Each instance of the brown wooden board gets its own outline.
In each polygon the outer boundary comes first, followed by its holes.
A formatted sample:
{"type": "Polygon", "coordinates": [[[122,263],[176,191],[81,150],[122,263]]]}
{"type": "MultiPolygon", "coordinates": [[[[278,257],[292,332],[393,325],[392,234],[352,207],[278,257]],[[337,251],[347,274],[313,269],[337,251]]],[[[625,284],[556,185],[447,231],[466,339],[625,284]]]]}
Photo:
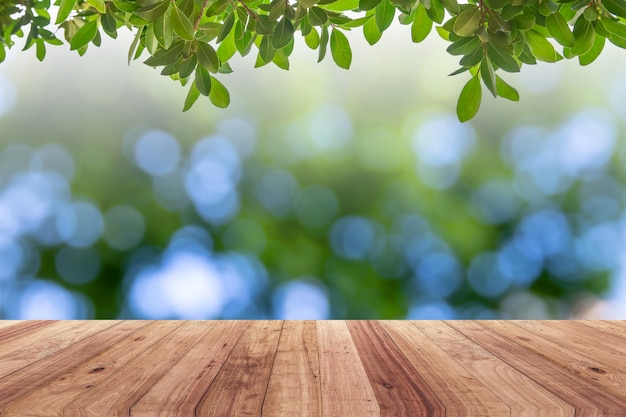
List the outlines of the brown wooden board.
{"type": "Polygon", "coordinates": [[[275,321],[259,321],[251,324],[245,331],[208,389],[204,397],[196,409],[196,416],[201,417],[261,416],[263,403],[281,332],[283,323],[275,321]]]}
{"type": "Polygon", "coordinates": [[[626,321],[259,321],[32,321],[0,322],[0,417],[411,417],[626,417],[626,321]]]}

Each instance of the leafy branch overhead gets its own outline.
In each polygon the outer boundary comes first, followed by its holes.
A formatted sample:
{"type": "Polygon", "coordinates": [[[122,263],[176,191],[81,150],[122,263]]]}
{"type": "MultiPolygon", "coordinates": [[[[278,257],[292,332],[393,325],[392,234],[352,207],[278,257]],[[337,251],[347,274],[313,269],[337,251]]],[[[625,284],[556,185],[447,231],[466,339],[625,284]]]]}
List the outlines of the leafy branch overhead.
{"type": "Polygon", "coordinates": [[[450,75],[467,74],[469,79],[461,91],[456,112],[461,121],[468,121],[478,113],[484,87],[492,95],[515,101],[519,100],[518,92],[499,76],[504,72],[518,72],[524,64],[532,65],[539,61],[552,62],[577,57],[581,65],[589,65],[600,55],[607,41],[626,49],[626,0],[471,0],[465,3],[451,0],[57,0],[52,5],[50,0],[5,0],[0,3],[0,63],[17,38],[25,38],[24,50],[35,47],[37,59],[44,60],[47,45],[63,45],[63,41],[57,37],[55,24],[64,30],[64,40],[82,56],[91,44],[100,46],[102,33],[116,39],[118,29],[124,26],[136,33],[128,54],[129,61],[150,55],[144,62],[189,88],[183,110],[189,109],[202,94],[218,107],[227,107],[230,100],[228,91],[218,79],[218,75],[233,72],[228,62],[235,54],[246,55],[253,51],[256,55],[255,68],[271,63],[287,71],[296,36],[302,36],[307,47],[318,51],[318,62],[325,58],[329,49],[333,60],[339,67],[349,69],[353,55],[345,31],[361,30],[368,43],[374,45],[396,18],[400,24],[409,25],[412,41],[421,42],[435,29],[440,36],[451,43],[446,52],[460,57],[459,68],[450,75]],[[56,20],[52,23],[50,12],[51,6],[58,6],[56,20]]]}

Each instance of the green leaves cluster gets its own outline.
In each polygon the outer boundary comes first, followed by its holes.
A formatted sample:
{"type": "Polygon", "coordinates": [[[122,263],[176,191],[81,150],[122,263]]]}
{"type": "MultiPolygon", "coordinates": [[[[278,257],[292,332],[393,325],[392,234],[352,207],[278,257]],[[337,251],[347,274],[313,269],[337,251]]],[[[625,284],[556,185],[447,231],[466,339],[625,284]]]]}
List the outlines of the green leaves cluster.
{"type": "MultiPolygon", "coordinates": [[[[607,41],[626,49],[626,0],[470,0],[462,4],[455,0],[55,0],[58,12],[55,24],[63,28],[66,42],[82,56],[91,44],[99,47],[102,34],[115,38],[120,27],[126,27],[136,33],[128,54],[129,62],[148,55],[144,62],[189,88],[183,110],[189,109],[202,94],[218,107],[227,107],[230,101],[229,92],[216,77],[233,71],[228,61],[235,55],[256,54],[255,68],[271,63],[287,71],[296,36],[301,37],[305,44],[317,52],[319,63],[329,54],[339,67],[348,69],[352,61],[352,50],[345,32],[359,28],[370,45],[376,44],[396,18],[402,25],[409,25],[412,42],[422,42],[434,29],[450,44],[446,52],[459,57],[459,68],[450,75],[467,73],[470,77],[461,92],[457,105],[457,114],[461,121],[468,121],[478,113],[484,87],[493,96],[518,101],[519,93],[500,77],[503,72],[519,72],[523,65],[577,58],[581,65],[590,65],[601,53],[607,41]]],[[[24,50],[36,45],[37,58],[44,59],[46,44],[63,44],[47,27],[50,23],[50,0],[16,0],[0,2],[0,61],[4,60],[5,48],[13,46],[15,37],[26,37],[24,50]]]]}

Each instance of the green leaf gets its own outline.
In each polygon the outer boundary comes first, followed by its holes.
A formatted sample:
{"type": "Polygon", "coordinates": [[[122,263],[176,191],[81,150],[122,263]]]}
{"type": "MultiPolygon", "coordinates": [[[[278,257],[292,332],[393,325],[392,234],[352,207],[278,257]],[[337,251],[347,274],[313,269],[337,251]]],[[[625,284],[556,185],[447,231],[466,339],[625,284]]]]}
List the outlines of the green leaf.
{"type": "Polygon", "coordinates": [[[285,14],[286,6],[287,5],[285,0],[273,0],[271,4],[271,8],[268,17],[270,21],[275,21],[279,18],[285,14]]]}
{"type": "Polygon", "coordinates": [[[72,38],[70,42],[70,50],[76,50],[87,45],[91,41],[94,39],[98,31],[97,24],[96,20],[89,22],[85,23],[76,33],[72,38]]]}
{"type": "Polygon", "coordinates": [[[197,58],[199,63],[210,72],[215,73],[219,70],[220,63],[217,54],[215,50],[211,45],[206,43],[200,42],[198,44],[198,48],[196,52],[197,58]]]}
{"type": "Polygon", "coordinates": [[[381,33],[385,31],[389,27],[393,21],[395,13],[395,7],[387,0],[382,0],[378,5],[375,10],[375,18],[377,26],[381,33]]]}
{"type": "Polygon", "coordinates": [[[367,11],[376,8],[381,1],[382,0],[359,0],[359,10],[363,11],[367,11]]]}
{"type": "Polygon", "coordinates": [[[313,50],[318,48],[320,39],[319,36],[318,32],[314,29],[313,29],[303,38],[305,38],[305,42],[309,48],[313,49],[313,50]]]}
{"type": "Polygon", "coordinates": [[[330,37],[330,44],[331,52],[333,59],[338,66],[345,69],[349,69],[352,59],[352,53],[347,37],[339,30],[333,27],[330,37]]]}
{"type": "Polygon", "coordinates": [[[138,9],[133,13],[135,14],[148,22],[152,22],[156,19],[164,15],[167,10],[171,4],[169,0],[158,2],[150,6],[144,7],[138,9]]]}
{"type": "Polygon", "coordinates": [[[0,46],[0,63],[4,61],[6,57],[6,51],[3,45],[1,43],[0,46]]]}
{"type": "Polygon", "coordinates": [[[623,23],[613,21],[612,19],[603,17],[598,23],[602,25],[607,31],[622,38],[626,38],[626,25],[622,24],[623,23]]]}
{"type": "Polygon", "coordinates": [[[43,40],[44,39],[37,39],[36,42],[36,56],[39,61],[43,61],[45,59],[46,51],[45,44],[43,40]]]}
{"type": "Polygon", "coordinates": [[[156,19],[153,23],[153,27],[154,33],[160,45],[164,47],[165,49],[169,49],[173,41],[173,32],[171,24],[171,12],[167,10],[164,15],[156,19]]]}
{"type": "Polygon", "coordinates": [[[419,3],[416,9],[414,19],[411,28],[411,36],[412,42],[418,43],[422,41],[427,37],[431,30],[433,25],[433,21],[429,17],[423,4],[419,3]]]}
{"type": "Polygon", "coordinates": [[[460,61],[460,65],[469,68],[473,68],[481,62],[484,57],[484,50],[482,45],[477,47],[472,51],[467,53],[460,61]]]}
{"type": "Polygon", "coordinates": [[[155,53],[159,46],[159,44],[154,32],[154,26],[152,25],[147,25],[146,33],[145,34],[144,39],[144,43],[146,47],[146,48],[151,55],[155,53]]]}
{"type": "Polygon", "coordinates": [[[180,65],[179,70],[179,75],[181,78],[185,78],[189,77],[196,68],[198,61],[196,56],[192,55],[191,57],[186,60],[183,60],[180,65]]]}
{"type": "Polygon", "coordinates": [[[581,66],[585,66],[590,64],[596,60],[601,53],[605,45],[606,38],[598,35],[596,35],[595,38],[594,43],[591,49],[584,54],[579,56],[579,62],[581,66]]]}
{"type": "Polygon", "coordinates": [[[445,10],[441,2],[436,0],[432,0],[430,9],[427,6],[427,12],[432,21],[441,24],[443,21],[445,14],[445,10]]]}
{"type": "Polygon", "coordinates": [[[571,31],[564,17],[559,13],[554,13],[546,17],[545,22],[546,28],[552,37],[563,46],[570,47],[574,46],[575,39],[574,35],[571,31]]]}
{"type": "Polygon", "coordinates": [[[601,4],[610,12],[622,18],[626,18],[626,0],[603,0],[601,4]]]}
{"type": "Polygon", "coordinates": [[[461,122],[465,122],[473,118],[479,110],[482,97],[482,89],[478,75],[474,75],[465,85],[462,90],[459,97],[456,110],[458,118],[461,122]]]}
{"type": "Polygon", "coordinates": [[[316,6],[312,6],[309,10],[308,14],[310,23],[314,26],[319,26],[325,24],[328,20],[328,16],[327,12],[316,6]]]}
{"type": "Polygon", "coordinates": [[[298,0],[298,4],[303,7],[307,9],[313,6],[317,3],[318,0],[298,0]]]}
{"type": "Polygon", "coordinates": [[[211,77],[209,73],[205,68],[201,66],[197,66],[195,74],[195,83],[198,90],[202,95],[208,96],[211,90],[211,77]]]}
{"type": "Polygon", "coordinates": [[[212,87],[209,96],[210,101],[217,107],[222,108],[226,108],[230,103],[230,95],[228,91],[222,83],[214,77],[211,77],[211,81],[212,87]]]}
{"type": "Polygon", "coordinates": [[[578,20],[583,23],[579,24],[578,21],[574,29],[575,43],[571,50],[572,54],[577,56],[582,55],[589,51],[592,47],[594,43],[595,39],[595,31],[592,23],[582,19],[578,20]]]}
{"type": "Polygon", "coordinates": [[[59,24],[65,21],[69,17],[77,2],[77,0],[61,0],[57,17],[55,24],[59,24]]]}
{"type": "Polygon", "coordinates": [[[519,101],[519,94],[517,90],[508,84],[502,79],[496,75],[496,82],[497,92],[498,96],[502,97],[511,101],[519,101]]]}
{"type": "Polygon", "coordinates": [[[224,20],[223,26],[222,27],[217,37],[216,42],[219,43],[223,41],[230,33],[234,25],[235,19],[235,13],[232,12],[228,14],[228,15],[224,20]]]}
{"type": "Polygon", "coordinates": [[[196,83],[191,83],[191,85],[189,91],[187,95],[184,103],[183,112],[185,112],[189,110],[197,100],[199,98],[200,94],[200,93],[195,84],[196,83]]]}
{"type": "Polygon", "coordinates": [[[274,28],[265,15],[258,15],[256,22],[256,32],[261,35],[269,35],[273,34],[274,30],[274,28]]]}
{"type": "Polygon", "coordinates": [[[446,50],[449,54],[454,55],[466,55],[478,48],[483,46],[478,37],[473,37],[469,37],[463,38],[457,41],[452,43],[446,50]]]}
{"type": "Polygon", "coordinates": [[[95,8],[97,11],[103,14],[106,13],[105,3],[104,0],[86,0],[88,4],[95,8]]]}
{"type": "Polygon", "coordinates": [[[231,32],[229,36],[220,43],[217,50],[217,54],[219,59],[222,64],[229,60],[237,51],[236,44],[234,38],[234,32],[231,32]]]}
{"type": "Polygon", "coordinates": [[[280,49],[286,46],[293,39],[294,31],[293,24],[287,18],[283,17],[283,18],[276,26],[272,39],[272,46],[276,49],[280,49]]]}
{"type": "Polygon", "coordinates": [[[371,45],[373,45],[378,42],[382,38],[382,34],[378,28],[375,18],[371,18],[363,27],[364,36],[367,42],[371,45]]]}
{"type": "Polygon", "coordinates": [[[275,49],[273,48],[271,40],[271,36],[264,36],[261,41],[259,47],[259,55],[263,61],[263,62],[267,63],[271,62],[275,53],[275,49]]]}
{"type": "Polygon", "coordinates": [[[520,66],[518,62],[513,57],[510,52],[503,47],[495,43],[489,43],[487,47],[487,53],[492,62],[504,71],[509,72],[520,72],[520,66]]]}
{"type": "Polygon", "coordinates": [[[457,1],[458,0],[441,0],[442,3],[445,8],[450,14],[455,15],[456,15],[460,13],[460,7],[457,1]]]}
{"type": "Polygon", "coordinates": [[[139,26],[138,29],[137,33],[134,38],[129,49],[128,56],[128,63],[130,66],[130,63],[134,55],[140,40],[142,34],[144,29],[144,26],[139,26]]]}
{"type": "Polygon", "coordinates": [[[496,76],[491,62],[488,57],[484,57],[481,62],[480,73],[483,81],[486,86],[495,98],[497,95],[496,76]]]}
{"type": "Polygon", "coordinates": [[[184,46],[182,41],[178,41],[173,43],[172,47],[167,50],[159,49],[155,54],[144,61],[146,65],[157,67],[156,66],[168,65],[172,64],[176,62],[182,57],[183,51],[184,46]]]}
{"type": "Polygon", "coordinates": [[[194,31],[193,26],[191,22],[187,16],[175,5],[172,7],[171,20],[171,25],[174,33],[182,39],[187,40],[194,40],[194,31]]]}
{"type": "Polygon", "coordinates": [[[476,31],[479,27],[481,20],[481,13],[478,7],[472,6],[459,14],[456,19],[454,23],[453,29],[454,33],[459,36],[466,37],[472,36],[476,31]]]}
{"type": "Polygon", "coordinates": [[[552,44],[542,35],[538,32],[534,30],[529,30],[526,34],[526,40],[529,47],[533,55],[539,60],[547,62],[557,62],[557,55],[555,50],[552,44]]]}
{"type": "Polygon", "coordinates": [[[324,25],[321,29],[320,45],[319,48],[318,62],[321,62],[324,58],[326,54],[327,47],[329,40],[328,26],[324,25]]]}
{"type": "Polygon", "coordinates": [[[289,64],[288,57],[286,54],[284,49],[280,49],[275,52],[273,59],[272,60],[272,61],[276,66],[284,70],[288,70],[289,68],[289,64]]]}

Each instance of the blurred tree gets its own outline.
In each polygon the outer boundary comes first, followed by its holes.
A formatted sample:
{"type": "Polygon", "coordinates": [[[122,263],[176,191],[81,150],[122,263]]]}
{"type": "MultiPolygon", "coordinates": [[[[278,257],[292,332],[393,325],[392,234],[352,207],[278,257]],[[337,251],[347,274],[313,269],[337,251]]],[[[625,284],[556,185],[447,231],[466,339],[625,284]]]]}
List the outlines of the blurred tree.
{"type": "MultiPolygon", "coordinates": [[[[339,67],[349,69],[353,52],[344,31],[361,28],[368,43],[375,44],[397,15],[399,23],[411,26],[411,37],[414,42],[424,41],[434,26],[440,36],[451,43],[446,52],[460,57],[460,68],[450,75],[469,72],[470,78],[461,91],[456,110],[458,118],[463,122],[473,118],[479,110],[483,86],[494,96],[514,101],[520,100],[518,92],[501,78],[498,72],[518,72],[524,64],[533,65],[540,61],[552,63],[577,57],[581,65],[589,65],[600,55],[607,40],[621,48],[626,48],[626,0],[471,0],[465,3],[448,0],[301,0],[293,3],[287,0],[55,0],[58,11],[54,24],[64,29],[64,37],[71,49],[83,55],[90,44],[100,46],[102,33],[115,38],[120,27],[125,26],[136,33],[128,54],[129,62],[142,56],[145,50],[150,56],[143,62],[152,67],[163,67],[161,73],[190,87],[183,109],[188,110],[202,94],[218,107],[227,107],[231,100],[228,91],[214,75],[233,72],[228,62],[237,52],[243,56],[256,49],[258,53],[255,67],[271,63],[287,71],[296,31],[301,33],[308,47],[319,51],[319,61],[324,59],[329,48],[333,60],[339,67]],[[556,43],[563,47],[562,54],[555,50],[556,43]]],[[[44,60],[47,45],[63,44],[51,29],[51,0],[5,0],[0,5],[0,63],[16,37],[26,37],[24,49],[35,47],[38,59],[44,60]]]]}

